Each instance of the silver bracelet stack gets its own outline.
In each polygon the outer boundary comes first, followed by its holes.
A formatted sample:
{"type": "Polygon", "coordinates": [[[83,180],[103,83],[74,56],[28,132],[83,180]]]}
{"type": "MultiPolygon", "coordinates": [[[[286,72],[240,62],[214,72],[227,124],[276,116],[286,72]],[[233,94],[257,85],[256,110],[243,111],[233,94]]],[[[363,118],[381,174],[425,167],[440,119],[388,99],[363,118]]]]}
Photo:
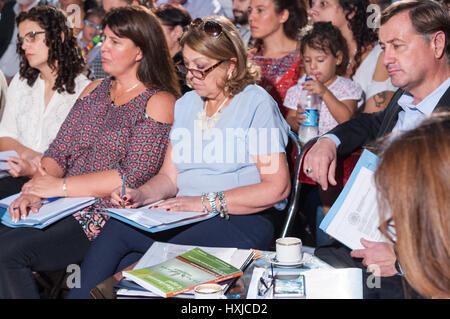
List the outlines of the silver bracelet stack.
{"type": "Polygon", "coordinates": [[[225,197],[224,192],[210,192],[208,193],[202,193],[201,198],[203,210],[208,214],[211,213],[219,213],[221,218],[225,218],[227,221],[229,217],[226,200],[225,197]],[[209,202],[211,207],[211,211],[208,210],[206,205],[205,203],[205,199],[208,199],[209,202]],[[218,211],[216,201],[217,197],[219,200],[220,208],[218,211]]]}

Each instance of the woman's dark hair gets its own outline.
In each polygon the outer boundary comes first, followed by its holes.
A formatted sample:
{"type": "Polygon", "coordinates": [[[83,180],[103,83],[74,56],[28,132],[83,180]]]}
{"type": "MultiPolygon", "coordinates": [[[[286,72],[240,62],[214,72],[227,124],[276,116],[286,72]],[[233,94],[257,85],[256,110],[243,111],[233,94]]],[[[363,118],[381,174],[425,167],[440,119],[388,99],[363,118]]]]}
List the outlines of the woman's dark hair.
{"type": "MultiPolygon", "coordinates": [[[[25,12],[21,12],[16,19],[17,26],[25,20],[36,22],[41,28],[45,30],[45,45],[49,48],[47,63],[52,70],[58,72],[53,89],[60,93],[67,91],[70,95],[75,93],[75,78],[84,71],[85,63],[80,48],[76,39],[73,34],[72,29],[68,27],[67,20],[62,10],[51,6],[37,6],[25,12]]],[[[40,71],[30,66],[25,56],[25,52],[19,43],[17,45],[17,51],[21,58],[19,73],[21,77],[26,79],[29,86],[33,85],[40,73],[40,71]]]]}
{"type": "Polygon", "coordinates": [[[305,32],[300,41],[300,51],[303,56],[306,46],[307,46],[313,49],[322,51],[326,53],[331,53],[336,58],[338,57],[338,53],[341,52],[342,56],[342,62],[336,66],[336,75],[345,75],[349,59],[348,48],[347,43],[338,28],[334,27],[331,22],[317,22],[312,25],[312,27],[305,27],[311,29],[305,32]]]}
{"type": "Polygon", "coordinates": [[[187,27],[192,21],[191,17],[187,10],[182,7],[181,5],[177,4],[166,4],[158,7],[153,11],[157,17],[161,20],[164,25],[171,27],[181,26],[185,32],[187,27]]]}
{"type": "MultiPolygon", "coordinates": [[[[298,35],[301,29],[307,24],[308,20],[308,16],[307,12],[306,7],[303,1],[299,0],[271,0],[274,5],[275,12],[280,15],[284,10],[288,10],[289,14],[288,20],[284,22],[283,26],[283,30],[286,35],[289,39],[296,40],[298,39],[298,35]]],[[[262,39],[255,39],[254,46],[259,50],[263,43],[262,39]]]]}
{"type": "Polygon", "coordinates": [[[143,57],[139,64],[136,77],[148,87],[155,87],[169,92],[178,97],[181,95],[177,77],[175,71],[174,65],[168,49],[162,28],[156,16],[148,9],[142,6],[128,6],[113,9],[106,15],[102,23],[103,30],[107,27],[118,37],[130,39],[135,45],[141,49],[143,57]]]}
{"type": "Polygon", "coordinates": [[[352,69],[351,77],[353,76],[362,61],[362,56],[368,49],[370,47],[377,42],[378,38],[375,28],[370,28],[367,22],[370,20],[371,11],[367,12],[367,8],[370,3],[368,0],[339,0],[339,4],[346,13],[346,19],[353,34],[354,39],[357,44],[357,50],[354,59],[355,63],[352,69]]]}
{"type": "Polygon", "coordinates": [[[283,30],[287,37],[293,40],[297,40],[299,31],[307,24],[308,20],[307,10],[303,1],[293,0],[272,0],[275,8],[275,12],[279,14],[284,10],[289,10],[289,17],[287,21],[283,25],[283,30]]]}

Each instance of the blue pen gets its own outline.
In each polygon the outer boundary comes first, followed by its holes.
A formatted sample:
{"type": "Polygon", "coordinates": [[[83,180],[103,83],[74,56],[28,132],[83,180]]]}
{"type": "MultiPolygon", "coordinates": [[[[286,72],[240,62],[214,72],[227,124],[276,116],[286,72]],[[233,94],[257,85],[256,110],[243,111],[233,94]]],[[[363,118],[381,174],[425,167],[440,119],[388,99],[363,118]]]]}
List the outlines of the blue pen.
{"type": "Polygon", "coordinates": [[[122,199],[125,195],[125,182],[126,176],[127,175],[123,174],[122,179],[122,199]]]}
{"type": "MultiPolygon", "coordinates": [[[[35,202],[33,202],[27,205],[27,207],[30,207],[38,205],[44,205],[59,199],[63,197],[52,197],[50,198],[45,199],[35,202]]],[[[14,207],[13,210],[19,209],[19,207],[14,207]]]]}

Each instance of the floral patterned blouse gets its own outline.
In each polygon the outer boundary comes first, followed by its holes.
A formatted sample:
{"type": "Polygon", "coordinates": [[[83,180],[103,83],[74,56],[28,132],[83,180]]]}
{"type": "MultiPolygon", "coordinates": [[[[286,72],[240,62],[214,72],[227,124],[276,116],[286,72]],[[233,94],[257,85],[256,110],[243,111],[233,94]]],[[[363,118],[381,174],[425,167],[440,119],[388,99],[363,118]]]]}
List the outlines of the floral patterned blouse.
{"type": "MultiPolygon", "coordinates": [[[[148,89],[125,104],[116,107],[112,102],[109,93],[113,81],[109,78],[104,80],[89,94],[76,102],[63,124],[55,139],[43,155],[54,159],[62,169],[66,177],[116,169],[121,177],[126,173],[126,186],[136,188],[143,184],[156,174],[162,165],[169,139],[170,125],[158,122],[146,115],[146,108],[148,99],[159,90],[148,89]]],[[[94,204],[72,215],[79,221],[89,240],[94,240],[107,220],[108,216],[97,212],[111,206],[110,197],[100,199],[94,204]]]]}
{"type": "Polygon", "coordinates": [[[303,71],[301,65],[302,60],[299,52],[296,50],[279,59],[268,58],[263,55],[262,49],[259,50],[253,49],[249,51],[250,57],[253,62],[260,67],[261,73],[260,85],[272,96],[277,103],[284,117],[286,117],[287,109],[283,104],[286,93],[289,88],[297,83],[298,79],[302,76],[303,71]]]}

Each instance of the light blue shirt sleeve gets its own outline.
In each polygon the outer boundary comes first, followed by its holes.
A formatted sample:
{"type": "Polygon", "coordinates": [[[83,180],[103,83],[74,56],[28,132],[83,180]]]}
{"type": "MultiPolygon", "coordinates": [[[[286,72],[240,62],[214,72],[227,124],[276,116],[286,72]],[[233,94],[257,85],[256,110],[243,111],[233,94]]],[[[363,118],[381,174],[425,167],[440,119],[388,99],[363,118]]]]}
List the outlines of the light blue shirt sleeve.
{"type": "Polygon", "coordinates": [[[341,143],[340,139],[335,135],[333,134],[325,134],[318,139],[327,138],[328,138],[332,140],[336,145],[336,148],[339,147],[339,146],[341,143]]]}

